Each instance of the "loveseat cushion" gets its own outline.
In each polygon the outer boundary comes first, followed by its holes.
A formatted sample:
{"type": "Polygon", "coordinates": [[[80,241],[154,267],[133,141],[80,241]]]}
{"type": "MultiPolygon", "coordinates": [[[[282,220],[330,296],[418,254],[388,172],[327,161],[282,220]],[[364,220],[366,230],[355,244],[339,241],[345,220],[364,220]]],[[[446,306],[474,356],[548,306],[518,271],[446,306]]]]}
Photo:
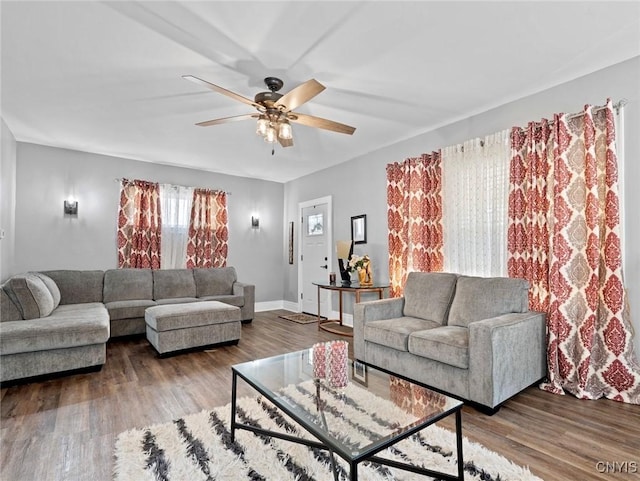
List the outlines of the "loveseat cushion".
{"type": "Polygon", "coordinates": [[[104,278],[104,302],[108,303],[116,301],[139,300],[153,300],[153,277],[151,269],[142,269],[126,268],[124,269],[113,269],[105,271],[104,278]]]}
{"type": "Polygon", "coordinates": [[[35,319],[48,316],[54,309],[54,300],[51,292],[40,277],[32,273],[27,273],[14,276],[7,281],[6,286],[9,292],[9,296],[20,311],[22,318],[26,320],[35,319]]]}
{"type": "Polygon", "coordinates": [[[144,299],[135,299],[133,300],[123,300],[104,303],[109,313],[110,320],[118,320],[127,319],[144,318],[146,308],[157,305],[156,301],[144,299]]]}
{"type": "Polygon", "coordinates": [[[51,271],[40,271],[49,277],[55,282],[61,293],[60,305],[75,304],[80,304],[98,302],[103,302],[104,271],[100,270],[49,270],[51,271]]]}
{"type": "Polygon", "coordinates": [[[364,340],[370,342],[385,346],[401,351],[408,351],[408,340],[411,332],[430,329],[440,326],[437,322],[411,317],[402,317],[402,318],[378,320],[367,322],[364,327],[364,340]]]}
{"type": "Polygon", "coordinates": [[[109,316],[103,304],[99,303],[88,303],[79,305],[60,305],[50,316],[36,319],[3,323],[2,332],[0,339],[0,350],[2,355],[55,349],[62,349],[93,344],[106,343],[109,338],[109,316]]]}
{"type": "Polygon", "coordinates": [[[456,367],[464,369],[468,369],[469,365],[469,354],[468,350],[469,336],[469,331],[466,327],[452,326],[441,326],[434,329],[413,332],[410,336],[408,342],[408,351],[413,354],[447,364],[456,367]]]}
{"type": "Polygon", "coordinates": [[[196,286],[193,274],[191,269],[161,269],[159,270],[153,270],[153,300],[159,300],[173,298],[196,298],[196,286]]]}
{"type": "Polygon", "coordinates": [[[450,309],[448,325],[466,327],[472,322],[511,313],[522,313],[528,311],[528,291],[529,285],[527,280],[502,277],[487,278],[464,276],[460,276],[457,282],[456,293],[450,309]]]}
{"type": "Polygon", "coordinates": [[[450,304],[455,292],[457,275],[452,273],[430,272],[412,272],[408,274],[404,289],[404,294],[405,301],[403,315],[433,321],[441,325],[446,324],[450,304]]]}
{"type": "Polygon", "coordinates": [[[196,284],[196,294],[199,298],[208,296],[229,295],[233,293],[233,285],[237,280],[236,271],[234,267],[222,267],[220,268],[193,268],[193,274],[196,284]]]}

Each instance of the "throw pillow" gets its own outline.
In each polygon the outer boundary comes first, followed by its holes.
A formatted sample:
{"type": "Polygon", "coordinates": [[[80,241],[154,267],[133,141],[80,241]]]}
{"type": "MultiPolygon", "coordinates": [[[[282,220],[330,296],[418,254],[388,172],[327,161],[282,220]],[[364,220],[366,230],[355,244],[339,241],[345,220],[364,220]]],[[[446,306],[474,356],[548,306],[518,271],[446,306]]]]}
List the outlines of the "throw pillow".
{"type": "Polygon", "coordinates": [[[42,279],[34,274],[27,273],[22,275],[15,276],[8,280],[7,284],[17,302],[17,306],[25,320],[34,319],[50,315],[54,308],[54,300],[51,292],[47,287],[42,279]]]}
{"type": "Polygon", "coordinates": [[[57,308],[60,303],[61,298],[61,294],[58,286],[53,279],[46,275],[38,272],[33,272],[33,274],[39,277],[44,283],[51,293],[53,298],[54,305],[53,309],[57,308]]]}

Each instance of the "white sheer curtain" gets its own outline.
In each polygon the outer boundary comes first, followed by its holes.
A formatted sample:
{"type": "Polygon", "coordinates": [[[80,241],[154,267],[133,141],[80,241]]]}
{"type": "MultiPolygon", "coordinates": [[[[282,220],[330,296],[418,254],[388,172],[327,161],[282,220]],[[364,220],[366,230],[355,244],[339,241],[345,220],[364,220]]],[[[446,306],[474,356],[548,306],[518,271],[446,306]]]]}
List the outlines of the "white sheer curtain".
{"type": "Polygon", "coordinates": [[[186,267],[186,256],[189,224],[193,197],[193,188],[166,184],[161,184],[160,193],[162,220],[161,269],[182,268],[186,267]]]}
{"type": "Polygon", "coordinates": [[[468,275],[489,276],[507,276],[507,224],[510,152],[509,129],[478,139],[474,139],[442,149],[443,234],[444,270],[468,275]]]}

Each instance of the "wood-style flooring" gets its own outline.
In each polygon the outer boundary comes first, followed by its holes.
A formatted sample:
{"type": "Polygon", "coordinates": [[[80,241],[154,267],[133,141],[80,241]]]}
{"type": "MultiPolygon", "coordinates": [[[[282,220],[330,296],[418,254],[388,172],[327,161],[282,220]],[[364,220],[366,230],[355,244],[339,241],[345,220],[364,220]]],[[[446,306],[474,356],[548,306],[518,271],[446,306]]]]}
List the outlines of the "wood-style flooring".
{"type": "MultiPolygon", "coordinates": [[[[243,325],[241,342],[236,346],[220,347],[207,352],[195,352],[159,359],[145,338],[112,340],[107,347],[107,361],[100,372],[77,375],[3,388],[1,392],[0,444],[0,480],[7,481],[86,480],[112,480],[114,442],[119,432],[164,422],[230,402],[231,365],[237,363],[310,347],[313,343],[342,337],[318,329],[316,324],[303,325],[277,318],[285,310],[257,313],[252,324],[243,325]]],[[[547,481],[640,480],[640,407],[607,400],[589,401],[546,393],[533,386],[505,403],[497,415],[487,416],[466,405],[463,411],[463,432],[466,437],[479,442],[519,464],[529,466],[532,472],[547,481]]],[[[453,427],[452,420],[444,420],[443,425],[453,427]]]]}

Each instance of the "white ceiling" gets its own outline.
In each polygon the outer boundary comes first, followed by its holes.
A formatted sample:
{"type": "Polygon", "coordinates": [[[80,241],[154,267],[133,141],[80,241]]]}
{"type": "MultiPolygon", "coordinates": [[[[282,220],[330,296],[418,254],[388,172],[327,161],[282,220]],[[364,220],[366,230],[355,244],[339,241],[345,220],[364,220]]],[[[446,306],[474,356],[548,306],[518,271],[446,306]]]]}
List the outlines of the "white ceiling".
{"type": "Polygon", "coordinates": [[[17,140],[230,174],[286,182],[468,116],[640,55],[640,2],[423,2],[244,2],[240,1],[152,2],[17,2],[1,1],[2,116],[17,140]],[[275,152],[255,134],[255,121],[250,120],[209,127],[196,127],[195,122],[252,112],[250,107],[180,78],[189,73],[250,98],[265,89],[262,78],[276,75],[285,81],[282,94],[312,77],[326,86],[326,90],[296,110],[357,127],[351,136],[294,124],[294,147],[283,149],[277,145],[275,152]]]}

